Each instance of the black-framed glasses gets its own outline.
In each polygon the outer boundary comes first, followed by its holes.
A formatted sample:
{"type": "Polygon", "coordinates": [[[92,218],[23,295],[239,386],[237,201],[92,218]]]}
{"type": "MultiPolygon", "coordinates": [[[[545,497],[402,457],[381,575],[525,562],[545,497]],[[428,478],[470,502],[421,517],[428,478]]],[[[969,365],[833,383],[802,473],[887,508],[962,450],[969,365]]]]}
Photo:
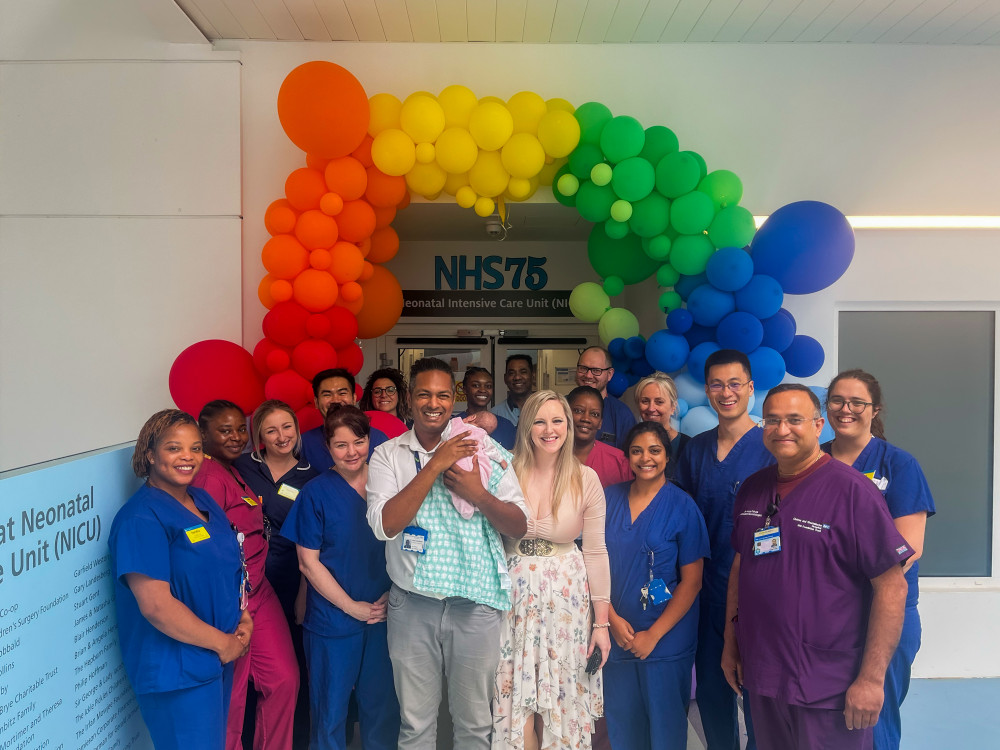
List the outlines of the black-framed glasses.
{"type": "Polygon", "coordinates": [[[371,391],[373,395],[378,396],[385,394],[390,395],[395,395],[397,392],[397,388],[394,386],[389,386],[384,388],[378,387],[374,387],[371,391]]]}
{"type": "Polygon", "coordinates": [[[611,367],[599,368],[601,367],[590,367],[579,365],[575,368],[579,375],[584,375],[588,373],[594,377],[598,377],[615,368],[611,367]]]}
{"type": "Polygon", "coordinates": [[[814,422],[820,417],[809,418],[798,416],[793,416],[784,418],[776,417],[766,417],[761,420],[760,425],[766,428],[778,428],[783,422],[788,424],[790,428],[800,426],[808,422],[814,422]]]}
{"type": "Polygon", "coordinates": [[[846,404],[849,411],[854,414],[862,414],[868,406],[874,406],[873,402],[867,402],[860,399],[845,399],[838,396],[828,398],[827,402],[828,410],[842,411],[846,404]]]}
{"type": "Polygon", "coordinates": [[[734,393],[739,394],[742,390],[742,389],[752,381],[749,380],[744,382],[736,381],[731,381],[724,383],[712,383],[708,385],[709,391],[713,393],[720,393],[727,388],[734,393]]]}

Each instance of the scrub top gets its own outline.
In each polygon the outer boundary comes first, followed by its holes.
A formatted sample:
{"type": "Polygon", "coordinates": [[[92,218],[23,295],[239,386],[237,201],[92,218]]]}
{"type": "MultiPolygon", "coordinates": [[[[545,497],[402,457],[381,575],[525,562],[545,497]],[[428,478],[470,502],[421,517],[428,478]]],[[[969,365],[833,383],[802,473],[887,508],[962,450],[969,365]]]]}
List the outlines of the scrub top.
{"type": "Polygon", "coordinates": [[[725,606],[729,574],[734,556],[730,541],[733,524],[733,506],[737,492],[743,480],[760,469],[775,463],[774,457],[763,445],[761,427],[753,427],[732,448],[723,461],[717,460],[718,444],[718,427],[704,432],[691,439],[677,462],[676,483],[691,495],[705,520],[711,547],[711,559],[706,561],[701,595],[703,602],[725,606]]]}
{"type": "Polygon", "coordinates": [[[595,441],[591,450],[584,464],[593,469],[597,475],[603,487],[608,487],[623,482],[630,482],[634,476],[627,459],[622,451],[615,447],[599,441],[595,441]]]}
{"type": "Polygon", "coordinates": [[[210,519],[206,523],[165,492],[146,484],[137,491],[115,516],[109,535],[120,645],[125,668],[135,692],[139,694],[165,692],[206,684],[221,676],[223,668],[217,653],[209,649],[180,642],[160,632],[142,615],[137,600],[124,579],[128,573],[137,573],[170,583],[170,593],[203,621],[226,633],[234,632],[240,620],[239,594],[241,571],[238,542],[223,511],[205,491],[191,487],[188,491],[195,504],[210,519]]]}
{"type": "MultiPolygon", "coordinates": [[[[935,514],[936,510],[929,486],[919,464],[911,454],[881,439],[873,437],[851,466],[872,480],[883,496],[892,517],[897,518],[925,511],[928,518],[935,514]]],[[[919,560],[912,565],[905,575],[908,584],[907,607],[917,607],[919,597],[918,580],[919,560]]],[[[830,454],[833,440],[822,445],[823,450],[830,454]]]]}
{"type": "MultiPolygon", "coordinates": [[[[509,451],[513,451],[516,438],[516,427],[509,420],[502,416],[495,414],[497,421],[497,428],[489,436],[509,451]]],[[[461,420],[468,416],[468,411],[464,411],[457,415],[461,420]]]]}
{"type": "MultiPolygon", "coordinates": [[[[667,481],[648,506],[632,522],[628,496],[632,481],[607,487],[605,539],[609,555],[611,578],[611,602],[617,614],[627,620],[636,632],[649,629],[666,608],[667,602],[656,605],[649,603],[644,611],[641,605],[641,588],[652,578],[661,578],[672,593],[681,579],[681,567],[709,556],[710,552],[707,530],[702,516],[689,496],[667,481]]],[[[697,641],[698,621],[698,606],[696,601],[684,616],[658,643],[646,660],[674,660],[694,655],[697,641]]],[[[631,661],[639,658],[622,649],[612,640],[610,659],[614,661],[631,661]]]]}
{"type": "MultiPolygon", "coordinates": [[[[302,433],[302,457],[319,473],[324,472],[332,467],[334,463],[323,433],[323,427],[321,426],[302,433]]],[[[389,439],[385,433],[372,426],[369,433],[369,448],[368,459],[370,460],[375,448],[389,439]]]]}
{"type": "Polygon", "coordinates": [[[625,439],[629,430],[636,422],[636,418],[628,407],[615,397],[608,394],[604,400],[602,424],[598,432],[598,440],[624,451],[625,439]]]}
{"type": "MultiPolygon", "coordinates": [[[[390,589],[391,582],[386,570],[385,543],[376,539],[366,519],[367,503],[335,470],[327,470],[304,487],[285,520],[281,534],[292,542],[308,549],[319,550],[319,559],[349,596],[356,601],[374,602],[390,589]]],[[[326,637],[347,635],[363,631],[366,625],[337,608],[310,585],[307,591],[307,607],[303,626],[306,630],[326,637]]]]}

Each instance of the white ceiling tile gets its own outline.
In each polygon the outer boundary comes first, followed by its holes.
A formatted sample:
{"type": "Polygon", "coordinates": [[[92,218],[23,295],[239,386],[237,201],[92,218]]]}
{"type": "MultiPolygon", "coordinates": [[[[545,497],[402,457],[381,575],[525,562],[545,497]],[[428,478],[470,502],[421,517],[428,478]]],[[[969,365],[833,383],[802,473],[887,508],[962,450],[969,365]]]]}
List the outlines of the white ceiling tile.
{"type": "Polygon", "coordinates": [[[784,21],[788,14],[794,11],[800,4],[799,0],[772,0],[750,26],[740,42],[747,43],[760,43],[767,42],[784,21]]]}
{"type": "Polygon", "coordinates": [[[550,41],[559,43],[576,42],[579,35],[587,5],[587,0],[558,0],[552,23],[550,41]]]}
{"type": "Polygon", "coordinates": [[[624,43],[631,42],[644,12],[648,6],[649,0],[622,0],[616,6],[603,41],[610,43],[624,43]]]}
{"type": "Polygon", "coordinates": [[[222,0],[224,4],[246,33],[249,39],[276,39],[275,35],[258,8],[254,3],[243,0],[222,0]]]}
{"type": "Polygon", "coordinates": [[[872,18],[864,28],[858,30],[851,41],[859,43],[874,43],[902,20],[908,14],[920,5],[923,0],[893,0],[893,2],[881,12],[872,18]]]}
{"type": "Polygon", "coordinates": [[[414,42],[405,0],[376,0],[376,5],[381,27],[387,42],[414,42]]]}
{"type": "MultiPolygon", "coordinates": [[[[298,41],[303,39],[303,35],[294,22],[288,9],[283,0],[252,0],[254,4],[260,12],[274,36],[278,40],[298,41]]],[[[235,0],[226,0],[232,5],[235,0]]]]}
{"type": "Polygon", "coordinates": [[[996,0],[986,0],[980,4],[970,9],[952,24],[930,41],[935,44],[948,44],[963,43],[963,38],[973,30],[996,15],[996,0]]]}
{"type": "Polygon", "coordinates": [[[825,6],[819,3],[809,3],[803,2],[788,14],[769,39],[770,42],[781,43],[797,41],[800,37],[823,10],[825,6]]]}
{"type": "Polygon", "coordinates": [[[431,43],[441,41],[435,0],[405,0],[410,26],[414,42],[431,43]]]}
{"type": "Polygon", "coordinates": [[[181,9],[191,20],[200,31],[210,40],[216,40],[222,38],[218,31],[198,6],[196,0],[175,0],[181,9]]]}
{"type": "Polygon", "coordinates": [[[619,4],[613,0],[591,0],[586,9],[577,40],[581,43],[601,43],[605,41],[612,19],[619,4]]]}
{"type": "Polygon", "coordinates": [[[741,41],[749,28],[753,25],[769,4],[770,0],[742,0],[716,34],[713,41],[732,43],[741,41]]]}
{"type": "Polygon", "coordinates": [[[644,11],[638,25],[632,41],[637,42],[657,42],[660,38],[680,0],[651,0],[644,11]]]}
{"type": "Polygon", "coordinates": [[[544,43],[550,41],[550,37],[556,8],[556,0],[528,0],[525,12],[525,17],[523,31],[523,41],[527,43],[544,43]]]}
{"type": "Polygon", "coordinates": [[[924,0],[924,2],[901,17],[897,23],[877,40],[879,44],[890,43],[896,43],[906,41],[912,34],[932,21],[943,9],[952,4],[952,0],[924,0]]]}
{"type": "Polygon", "coordinates": [[[292,16],[305,39],[313,41],[357,41],[357,36],[343,0],[284,0],[292,16]]]}
{"type": "Polygon", "coordinates": [[[938,37],[945,33],[956,23],[968,15],[978,7],[987,4],[988,0],[955,0],[942,9],[937,15],[920,28],[916,30],[905,40],[909,43],[937,43],[938,37]]]}
{"type": "Polygon", "coordinates": [[[682,42],[687,40],[688,36],[705,11],[709,4],[709,0],[681,0],[660,36],[659,41],[664,42],[682,42]]]}
{"type": "Polygon", "coordinates": [[[864,0],[855,3],[855,8],[829,30],[822,41],[827,42],[852,42],[859,30],[863,28],[876,16],[891,4],[893,0],[864,0]]]}
{"type": "Polygon", "coordinates": [[[387,41],[387,36],[380,17],[378,5],[370,0],[344,0],[346,7],[359,40],[363,42],[382,42],[387,41]]]}
{"type": "Polygon", "coordinates": [[[525,17],[527,4],[527,0],[498,0],[497,4],[496,25],[496,42],[520,42],[524,40],[525,17]]]}
{"type": "Polygon", "coordinates": [[[467,9],[468,19],[467,30],[469,41],[476,42],[496,42],[496,28],[497,6],[496,0],[467,0],[467,9]]]}
{"type": "Polygon", "coordinates": [[[830,0],[826,6],[814,17],[794,41],[805,43],[821,42],[859,6],[861,0],[830,0]]]}
{"type": "Polygon", "coordinates": [[[219,38],[234,39],[246,39],[250,37],[228,7],[220,0],[198,0],[198,7],[221,36],[219,38]]]}
{"type": "Polygon", "coordinates": [[[466,7],[465,0],[437,0],[438,23],[442,42],[468,42],[468,31],[466,7]]]}
{"type": "Polygon", "coordinates": [[[984,20],[980,25],[961,37],[958,41],[962,44],[980,44],[990,40],[995,44],[995,36],[1000,29],[1000,10],[992,16],[984,20]]]}
{"type": "Polygon", "coordinates": [[[736,9],[741,4],[740,0],[712,0],[701,15],[687,36],[686,41],[693,42],[714,42],[720,30],[732,16],[736,9]]]}

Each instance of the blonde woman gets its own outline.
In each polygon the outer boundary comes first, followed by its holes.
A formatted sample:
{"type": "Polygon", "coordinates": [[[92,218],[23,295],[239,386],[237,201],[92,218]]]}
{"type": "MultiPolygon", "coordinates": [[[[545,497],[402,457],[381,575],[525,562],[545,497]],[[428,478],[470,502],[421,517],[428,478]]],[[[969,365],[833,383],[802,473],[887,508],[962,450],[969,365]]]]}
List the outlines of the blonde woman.
{"type": "Polygon", "coordinates": [[[493,748],[590,748],[595,719],[603,714],[602,668],[611,649],[608,619],[610,587],[609,561],[604,541],[605,498],[595,471],[581,465],[573,456],[572,415],[566,399],[551,390],[532,393],[520,411],[513,466],[531,513],[524,539],[506,541],[513,607],[504,620],[501,635],[501,660],[498,668],[493,710],[494,718],[493,748]],[[596,649],[600,652],[591,672],[587,671],[588,660],[596,649]],[[573,541],[582,533],[582,553],[573,541]]]}
{"type": "Polygon", "coordinates": [[[642,421],[659,423],[666,431],[669,437],[672,460],[667,464],[666,480],[672,480],[679,459],[691,437],[679,432],[673,424],[673,420],[677,416],[678,400],[676,385],[670,376],[658,371],[639,381],[634,391],[635,402],[642,421]]]}

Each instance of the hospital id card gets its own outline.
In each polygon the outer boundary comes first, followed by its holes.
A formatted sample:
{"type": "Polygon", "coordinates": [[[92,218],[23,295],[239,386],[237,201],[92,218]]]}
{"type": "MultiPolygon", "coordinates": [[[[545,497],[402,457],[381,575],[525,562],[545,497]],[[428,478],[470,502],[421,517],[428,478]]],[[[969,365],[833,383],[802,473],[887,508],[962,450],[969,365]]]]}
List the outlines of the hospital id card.
{"type": "Polygon", "coordinates": [[[428,531],[417,526],[409,526],[404,529],[401,550],[420,554],[426,554],[428,531]]]}
{"type": "Polygon", "coordinates": [[[242,498],[245,503],[251,507],[255,507],[259,504],[257,500],[249,496],[245,496],[242,498]]]}
{"type": "Polygon", "coordinates": [[[296,500],[300,490],[286,483],[282,483],[277,491],[278,495],[292,501],[296,500]]]}
{"type": "Polygon", "coordinates": [[[780,552],[781,546],[780,528],[776,526],[768,526],[754,531],[754,537],[753,552],[754,556],[760,556],[780,552]]]}
{"type": "Polygon", "coordinates": [[[196,526],[189,527],[184,530],[187,537],[191,543],[195,543],[209,539],[211,537],[203,525],[198,525],[196,526]]]}

